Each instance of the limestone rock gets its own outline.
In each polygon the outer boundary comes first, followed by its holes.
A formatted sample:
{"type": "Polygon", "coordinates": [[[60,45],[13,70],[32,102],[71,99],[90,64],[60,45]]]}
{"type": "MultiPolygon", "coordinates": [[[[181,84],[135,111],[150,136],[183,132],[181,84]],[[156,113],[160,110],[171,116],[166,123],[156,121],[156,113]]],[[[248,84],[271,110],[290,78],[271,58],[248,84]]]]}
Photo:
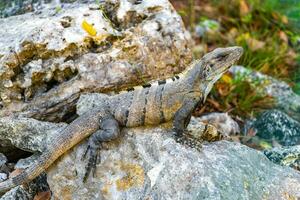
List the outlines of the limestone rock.
{"type": "Polygon", "coordinates": [[[1,168],[7,161],[7,160],[6,156],[2,153],[0,153],[0,170],[1,168]]]}
{"type": "Polygon", "coordinates": [[[14,112],[21,112],[28,117],[52,121],[60,121],[65,118],[66,114],[74,113],[76,101],[82,92],[106,92],[134,85],[141,84],[153,79],[168,77],[184,69],[190,62],[192,58],[189,48],[191,44],[189,33],[184,29],[181,18],[167,0],[157,1],[152,0],[142,1],[138,4],[133,1],[108,0],[102,2],[98,5],[94,4],[83,4],[77,3],[65,5],[58,13],[52,8],[46,8],[37,12],[0,19],[0,47],[0,106],[4,107],[0,111],[0,116],[4,116],[14,112]],[[96,34],[92,33],[88,34],[82,27],[84,20],[95,29],[96,34]]]}
{"type": "Polygon", "coordinates": [[[280,165],[287,166],[291,167],[300,171],[300,145],[295,145],[297,146],[281,147],[280,149],[280,147],[269,149],[264,151],[264,154],[273,162],[280,165]]]}
{"type": "Polygon", "coordinates": [[[197,121],[210,124],[215,126],[224,136],[236,135],[236,134],[240,133],[240,129],[238,123],[231,118],[228,114],[229,113],[210,113],[205,115],[198,117],[197,120],[197,121]]]}
{"type": "MultiPolygon", "coordinates": [[[[48,182],[54,197],[64,199],[166,199],[284,199],[288,196],[295,198],[300,197],[300,173],[290,168],[279,166],[269,161],[262,153],[237,143],[224,141],[204,144],[200,151],[187,147],[175,142],[170,131],[159,128],[137,128],[133,129],[123,129],[122,136],[118,140],[106,143],[105,148],[101,150],[101,162],[97,166],[94,178],[91,174],[86,184],[82,182],[85,171],[86,161],[82,160],[82,156],[87,147],[87,140],[81,143],[64,155],[47,171],[48,177],[48,182]]],[[[87,94],[80,97],[78,104],[78,115],[97,106],[97,99],[102,94],[87,94]]],[[[198,123],[199,131],[204,127],[193,119],[193,125],[189,127],[196,131],[198,123]]]]}
{"type": "Polygon", "coordinates": [[[82,182],[86,162],[81,160],[86,147],[86,141],[77,146],[66,154],[48,170],[48,182],[55,198],[66,199],[165,199],[280,199],[284,199],[288,196],[295,198],[300,197],[300,174],[292,169],[273,164],[261,153],[240,144],[223,141],[204,145],[200,152],[194,149],[185,147],[177,143],[170,137],[170,133],[158,128],[152,129],[144,129],[138,128],[123,131],[125,135],[119,141],[111,142],[107,148],[101,150],[101,163],[97,165],[95,177],[90,176],[86,183],[82,182]]]}
{"type": "Polygon", "coordinates": [[[278,110],[269,110],[262,113],[253,121],[248,122],[246,126],[246,131],[244,132],[249,132],[250,128],[255,133],[255,137],[256,136],[268,142],[273,143],[275,142],[281,145],[288,146],[295,145],[300,143],[300,123],[295,120],[284,113],[278,110]]]}
{"type": "Polygon", "coordinates": [[[25,190],[20,186],[17,187],[11,190],[5,194],[1,197],[0,196],[0,200],[32,200],[33,198],[33,196],[31,195],[25,190]]]}
{"type": "Polygon", "coordinates": [[[67,125],[64,123],[57,123],[43,122],[33,119],[20,117],[16,117],[10,116],[12,117],[6,117],[0,118],[0,141],[1,143],[0,148],[0,152],[6,153],[8,155],[14,152],[9,152],[10,148],[15,147],[26,151],[33,152],[42,152],[47,146],[50,141],[67,125]]]}

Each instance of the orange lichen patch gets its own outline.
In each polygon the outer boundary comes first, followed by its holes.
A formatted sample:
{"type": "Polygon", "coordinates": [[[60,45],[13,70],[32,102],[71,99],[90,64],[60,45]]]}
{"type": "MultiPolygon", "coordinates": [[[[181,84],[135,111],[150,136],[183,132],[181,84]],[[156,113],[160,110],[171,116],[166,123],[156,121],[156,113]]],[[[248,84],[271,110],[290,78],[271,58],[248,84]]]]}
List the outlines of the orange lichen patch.
{"type": "Polygon", "coordinates": [[[295,196],[288,194],[290,193],[284,192],[283,195],[284,199],[289,200],[297,200],[299,199],[295,196]]]}
{"type": "Polygon", "coordinates": [[[122,178],[117,180],[116,183],[117,188],[119,191],[124,190],[126,190],[132,187],[136,187],[141,186],[144,184],[145,177],[144,173],[144,169],[139,165],[135,164],[127,164],[121,163],[121,170],[123,170],[126,174],[126,176],[122,178]]]}
{"type": "Polygon", "coordinates": [[[56,198],[57,199],[72,200],[72,191],[70,187],[63,187],[61,191],[61,195],[62,194],[64,195],[61,197],[55,197],[54,200],[56,198]]]}
{"type": "Polygon", "coordinates": [[[21,174],[22,170],[23,171],[25,170],[23,169],[18,168],[16,169],[9,174],[9,178],[11,178],[16,176],[20,174],[21,174]]]}
{"type": "Polygon", "coordinates": [[[101,191],[104,196],[109,199],[109,198],[111,195],[111,193],[109,191],[112,185],[112,183],[110,182],[108,183],[107,183],[102,187],[101,191]]]}

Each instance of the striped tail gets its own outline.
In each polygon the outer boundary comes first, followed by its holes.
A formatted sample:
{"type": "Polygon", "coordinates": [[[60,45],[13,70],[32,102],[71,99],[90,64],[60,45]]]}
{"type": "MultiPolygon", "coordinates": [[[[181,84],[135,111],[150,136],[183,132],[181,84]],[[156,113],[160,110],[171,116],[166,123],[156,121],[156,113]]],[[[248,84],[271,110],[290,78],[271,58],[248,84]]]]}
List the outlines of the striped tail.
{"type": "Polygon", "coordinates": [[[49,157],[47,156],[41,156],[38,160],[38,162],[33,163],[33,164],[19,174],[2,182],[0,182],[0,194],[6,192],[12,188],[22,184],[27,183],[34,179],[35,178],[41,173],[44,171],[44,164],[49,157]]]}

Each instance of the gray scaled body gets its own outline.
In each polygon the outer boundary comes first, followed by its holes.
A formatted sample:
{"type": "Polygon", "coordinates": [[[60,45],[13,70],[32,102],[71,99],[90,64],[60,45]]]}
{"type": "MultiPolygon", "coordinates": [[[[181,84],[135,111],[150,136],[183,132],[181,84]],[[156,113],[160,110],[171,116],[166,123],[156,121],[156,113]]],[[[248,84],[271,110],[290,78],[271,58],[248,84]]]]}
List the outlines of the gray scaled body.
{"type": "Polygon", "coordinates": [[[87,178],[91,170],[95,168],[102,142],[110,141],[118,137],[120,133],[120,127],[134,127],[146,125],[156,125],[173,120],[173,127],[174,131],[178,137],[182,136],[189,121],[192,112],[200,103],[204,102],[213,85],[231,65],[239,59],[243,51],[242,47],[230,47],[226,48],[219,48],[207,54],[201,59],[194,62],[182,73],[166,80],[157,81],[152,83],[130,89],[127,92],[112,96],[103,95],[99,107],[92,110],[79,117],[65,128],[60,135],[38,159],[33,164],[18,175],[0,183],[0,194],[15,186],[29,182],[50,166],[55,160],[68,150],[87,137],[90,136],[86,153],[89,157],[84,180],[87,178]]]}

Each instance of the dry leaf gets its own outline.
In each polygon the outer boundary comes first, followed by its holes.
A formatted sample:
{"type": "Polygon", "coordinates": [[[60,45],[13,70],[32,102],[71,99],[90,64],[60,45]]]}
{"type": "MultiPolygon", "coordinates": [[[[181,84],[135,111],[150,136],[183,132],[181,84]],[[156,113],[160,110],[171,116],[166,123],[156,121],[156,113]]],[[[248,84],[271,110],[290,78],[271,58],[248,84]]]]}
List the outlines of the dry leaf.
{"type": "Polygon", "coordinates": [[[94,29],[93,25],[89,24],[86,20],[83,20],[82,24],[82,28],[91,36],[96,36],[97,32],[95,28],[94,29]]]}
{"type": "Polygon", "coordinates": [[[16,169],[9,174],[10,179],[12,177],[14,177],[18,175],[23,171],[24,171],[24,169],[20,169],[18,168],[16,169]]]}
{"type": "Polygon", "coordinates": [[[247,44],[249,48],[253,51],[255,51],[261,49],[265,46],[265,42],[260,41],[254,38],[253,38],[249,37],[251,38],[246,39],[247,44]]]}
{"type": "Polygon", "coordinates": [[[247,136],[254,137],[256,134],[256,130],[254,128],[250,128],[247,132],[247,136]]]}
{"type": "Polygon", "coordinates": [[[267,73],[269,71],[270,67],[269,63],[265,63],[265,65],[264,63],[262,67],[261,67],[259,71],[263,73],[267,73]]]}
{"type": "Polygon", "coordinates": [[[239,35],[238,30],[235,28],[231,28],[226,35],[227,39],[228,40],[232,42],[233,44],[235,39],[238,35],[239,35]]]}
{"type": "Polygon", "coordinates": [[[227,96],[230,92],[231,91],[229,85],[225,83],[221,83],[217,85],[216,86],[217,90],[220,95],[223,96],[227,96]]]}
{"type": "Polygon", "coordinates": [[[279,13],[273,12],[271,14],[274,19],[277,20],[278,20],[279,17],[278,14],[279,13]]]}
{"type": "Polygon", "coordinates": [[[216,101],[211,99],[207,99],[207,102],[211,104],[216,108],[219,109],[220,108],[220,104],[216,101]]]}
{"type": "Polygon", "coordinates": [[[35,195],[34,200],[50,200],[51,196],[51,192],[48,190],[49,191],[39,192],[39,193],[35,195]]]}
{"type": "Polygon", "coordinates": [[[250,10],[248,5],[245,0],[240,0],[240,15],[243,16],[247,15],[248,14],[250,10]]]}
{"type": "Polygon", "coordinates": [[[279,38],[286,43],[288,43],[288,38],[285,32],[283,31],[279,31],[279,38]]]}

